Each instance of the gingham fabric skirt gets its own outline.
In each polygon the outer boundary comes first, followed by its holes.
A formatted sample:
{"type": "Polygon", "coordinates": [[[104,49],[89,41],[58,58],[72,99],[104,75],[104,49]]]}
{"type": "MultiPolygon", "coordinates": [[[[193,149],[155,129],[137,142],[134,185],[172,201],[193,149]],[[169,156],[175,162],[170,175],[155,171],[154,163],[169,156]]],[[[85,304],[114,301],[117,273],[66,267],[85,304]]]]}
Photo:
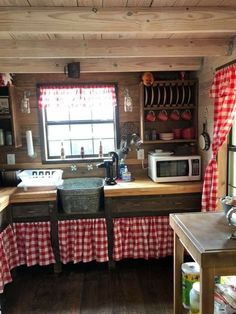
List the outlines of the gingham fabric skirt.
{"type": "Polygon", "coordinates": [[[75,262],[73,263],[82,262],[89,262],[93,260],[100,262],[104,262],[108,261],[108,249],[107,234],[106,221],[103,217],[98,219],[90,219],[68,220],[58,222],[58,231],[59,239],[60,257],[62,263],[75,262]]]}
{"type": "Polygon", "coordinates": [[[146,259],[164,257],[173,254],[173,232],[169,224],[169,217],[165,216],[160,216],[156,217],[145,217],[123,218],[117,218],[113,219],[114,231],[114,238],[113,259],[116,261],[126,258],[142,258],[146,259]]]}

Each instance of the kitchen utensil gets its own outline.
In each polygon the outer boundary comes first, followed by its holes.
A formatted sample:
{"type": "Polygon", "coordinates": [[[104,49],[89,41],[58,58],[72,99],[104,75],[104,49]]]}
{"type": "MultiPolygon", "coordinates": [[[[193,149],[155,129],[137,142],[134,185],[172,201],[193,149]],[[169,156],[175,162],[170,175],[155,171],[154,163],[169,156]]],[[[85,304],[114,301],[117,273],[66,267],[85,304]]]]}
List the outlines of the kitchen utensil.
{"type": "Polygon", "coordinates": [[[180,118],[180,114],[178,110],[173,110],[170,115],[170,119],[174,121],[178,121],[180,118]]]}
{"type": "Polygon", "coordinates": [[[154,111],[150,110],[147,114],[146,116],[146,120],[150,122],[154,122],[156,120],[156,116],[154,111]]]}
{"type": "MultiPolygon", "coordinates": [[[[226,217],[230,225],[235,226],[236,228],[236,207],[233,207],[227,212],[226,217]]],[[[231,234],[230,239],[234,239],[235,241],[236,237],[236,231],[235,231],[231,234]]]]}
{"type": "Polygon", "coordinates": [[[167,86],[163,85],[163,96],[164,94],[163,99],[163,105],[167,104],[166,103],[166,98],[167,94],[166,91],[166,87],[167,86]]]}
{"type": "Polygon", "coordinates": [[[188,110],[184,110],[181,115],[181,118],[184,120],[188,121],[192,119],[192,115],[190,110],[186,109],[188,110]]]}
{"type": "Polygon", "coordinates": [[[169,133],[165,132],[167,133],[159,133],[159,136],[161,140],[170,140],[174,139],[174,134],[173,133],[169,133]]]}
{"type": "Polygon", "coordinates": [[[190,128],[184,128],[182,131],[182,138],[185,139],[189,139],[187,140],[195,138],[195,129],[192,127],[188,127],[190,128]]]}
{"type": "Polygon", "coordinates": [[[158,85],[157,86],[157,94],[158,96],[157,101],[157,105],[161,104],[160,103],[160,96],[161,98],[160,89],[158,85]]]}
{"type": "Polygon", "coordinates": [[[187,105],[189,105],[191,98],[191,89],[189,85],[188,86],[188,94],[187,105]]]}
{"type": "Polygon", "coordinates": [[[158,119],[161,121],[167,121],[168,119],[168,115],[166,110],[161,110],[158,115],[158,119]]]}
{"type": "Polygon", "coordinates": [[[144,87],[145,98],[144,103],[145,108],[147,106],[148,98],[148,94],[147,87],[144,87]]]}
{"type": "Polygon", "coordinates": [[[153,106],[154,98],[154,90],[152,85],[151,90],[151,104],[150,102],[151,108],[153,106]]]}
{"type": "Polygon", "coordinates": [[[206,151],[209,150],[211,142],[210,137],[206,129],[206,123],[203,123],[203,131],[200,136],[199,139],[199,146],[201,149],[206,151]]]}
{"type": "Polygon", "coordinates": [[[180,139],[181,137],[182,129],[180,128],[175,128],[177,129],[173,129],[174,139],[180,139]]]}

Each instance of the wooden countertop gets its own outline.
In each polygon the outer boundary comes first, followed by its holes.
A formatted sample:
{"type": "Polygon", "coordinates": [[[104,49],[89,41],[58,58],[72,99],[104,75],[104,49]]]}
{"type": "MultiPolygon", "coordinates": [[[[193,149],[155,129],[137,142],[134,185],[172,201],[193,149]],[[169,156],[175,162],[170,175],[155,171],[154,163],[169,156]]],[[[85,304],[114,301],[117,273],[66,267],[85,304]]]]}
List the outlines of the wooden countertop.
{"type": "Polygon", "coordinates": [[[164,183],[156,183],[151,180],[147,178],[142,178],[140,179],[136,179],[131,182],[127,182],[117,181],[117,184],[113,186],[105,186],[104,193],[106,197],[114,197],[129,196],[150,195],[171,194],[194,193],[201,193],[202,189],[202,182],[186,182],[164,183]]]}
{"type": "MultiPolygon", "coordinates": [[[[202,182],[189,182],[167,183],[155,183],[147,178],[141,178],[135,180],[131,182],[126,182],[118,181],[116,185],[104,187],[104,193],[105,197],[114,197],[148,195],[173,194],[192,193],[201,193],[202,189],[202,182]]],[[[51,201],[55,201],[57,196],[57,189],[49,187],[28,188],[25,192],[24,188],[8,187],[5,188],[0,188],[0,211],[4,209],[9,203],[23,203],[32,202],[51,201]]]]}

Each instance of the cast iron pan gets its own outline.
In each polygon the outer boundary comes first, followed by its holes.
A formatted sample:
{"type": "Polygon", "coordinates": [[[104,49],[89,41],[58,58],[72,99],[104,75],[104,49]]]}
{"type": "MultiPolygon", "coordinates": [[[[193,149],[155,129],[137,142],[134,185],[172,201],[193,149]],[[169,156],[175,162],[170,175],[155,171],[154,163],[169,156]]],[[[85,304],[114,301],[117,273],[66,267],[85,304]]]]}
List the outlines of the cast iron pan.
{"type": "Polygon", "coordinates": [[[211,142],[210,139],[210,137],[206,130],[206,123],[203,123],[203,131],[199,138],[199,146],[201,149],[206,151],[209,150],[211,142]]]}

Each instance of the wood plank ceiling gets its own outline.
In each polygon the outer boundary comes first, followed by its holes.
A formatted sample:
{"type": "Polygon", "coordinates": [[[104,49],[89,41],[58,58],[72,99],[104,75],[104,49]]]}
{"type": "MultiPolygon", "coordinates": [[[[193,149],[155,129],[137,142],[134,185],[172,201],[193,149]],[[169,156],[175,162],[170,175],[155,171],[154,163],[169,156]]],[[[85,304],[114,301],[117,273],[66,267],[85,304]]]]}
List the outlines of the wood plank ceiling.
{"type": "Polygon", "coordinates": [[[198,70],[201,66],[204,57],[230,55],[236,33],[236,0],[230,0],[73,0],[0,0],[0,73],[62,73],[67,63],[80,61],[81,72],[120,72],[186,70],[198,70]]]}

